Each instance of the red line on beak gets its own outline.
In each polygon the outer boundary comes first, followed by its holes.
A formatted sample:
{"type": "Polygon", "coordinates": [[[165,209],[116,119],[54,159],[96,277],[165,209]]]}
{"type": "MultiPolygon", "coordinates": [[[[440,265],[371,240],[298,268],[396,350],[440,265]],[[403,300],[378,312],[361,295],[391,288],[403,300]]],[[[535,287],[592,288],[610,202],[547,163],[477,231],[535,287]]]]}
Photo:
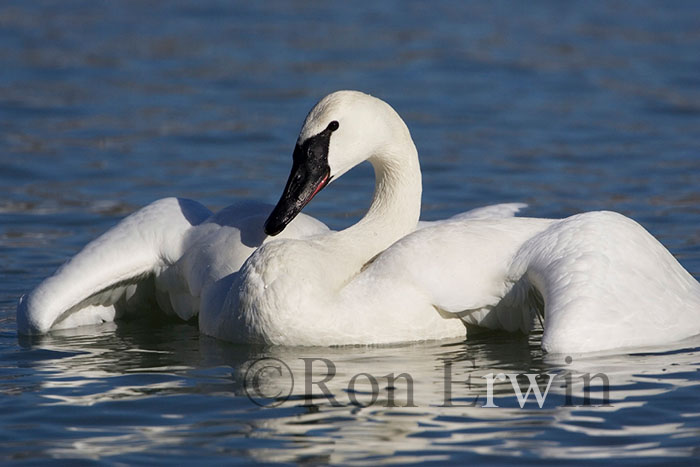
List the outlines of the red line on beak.
{"type": "Polygon", "coordinates": [[[328,175],[325,175],[309,199],[309,201],[324,187],[325,187],[328,182],[328,175]]]}

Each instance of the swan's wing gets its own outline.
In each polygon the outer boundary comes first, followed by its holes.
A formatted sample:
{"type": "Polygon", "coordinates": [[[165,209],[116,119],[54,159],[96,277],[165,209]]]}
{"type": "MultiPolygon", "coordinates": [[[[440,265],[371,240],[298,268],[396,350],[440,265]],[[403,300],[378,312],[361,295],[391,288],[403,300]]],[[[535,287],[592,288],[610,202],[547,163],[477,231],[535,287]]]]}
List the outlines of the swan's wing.
{"type": "Polygon", "coordinates": [[[583,352],[625,347],[661,344],[671,342],[700,333],[700,285],[653,236],[633,220],[612,212],[590,212],[558,221],[524,243],[515,255],[509,274],[511,281],[527,282],[536,288],[544,299],[545,309],[544,333],[542,343],[544,349],[551,352],[583,352]]]}
{"type": "Polygon", "coordinates": [[[473,209],[453,216],[446,220],[438,221],[419,221],[417,229],[421,229],[427,227],[436,225],[438,223],[448,221],[459,221],[479,219],[498,219],[512,217],[521,210],[527,207],[527,204],[523,203],[502,203],[473,209]]]}
{"type": "Polygon", "coordinates": [[[403,297],[408,297],[406,304],[424,299],[445,315],[461,318],[465,323],[495,329],[528,331],[535,319],[535,310],[544,308],[543,348],[550,352],[584,352],[663,344],[700,334],[700,285],[655,238],[634,221],[619,214],[608,212],[591,212],[560,220],[517,218],[446,221],[415,232],[403,238],[384,252],[358,276],[378,285],[394,303],[402,303],[403,297]]]}
{"type": "MultiPolygon", "coordinates": [[[[353,281],[370,290],[379,290],[378,294],[388,307],[397,306],[407,309],[416,308],[411,304],[424,301],[446,317],[461,318],[465,323],[498,329],[514,331],[520,329],[529,330],[532,317],[529,313],[511,313],[515,306],[505,306],[504,297],[513,302],[518,302],[513,295],[514,282],[506,281],[513,257],[525,241],[548,227],[554,221],[545,219],[506,218],[502,219],[481,219],[444,221],[414,232],[398,241],[380,255],[353,281]]],[[[359,289],[360,285],[352,284],[351,290],[359,289]]]]}
{"type": "Polygon", "coordinates": [[[147,288],[152,286],[152,277],[168,265],[173,264],[182,255],[186,233],[192,226],[200,223],[211,215],[210,211],[200,204],[190,200],[167,198],[153,203],[127,217],[114,227],[87,245],[75,256],[63,265],[50,277],[45,280],[30,293],[20,299],[17,312],[18,331],[22,334],[42,334],[53,328],[92,324],[114,319],[114,304],[126,295],[138,298],[138,287],[147,288]]]}

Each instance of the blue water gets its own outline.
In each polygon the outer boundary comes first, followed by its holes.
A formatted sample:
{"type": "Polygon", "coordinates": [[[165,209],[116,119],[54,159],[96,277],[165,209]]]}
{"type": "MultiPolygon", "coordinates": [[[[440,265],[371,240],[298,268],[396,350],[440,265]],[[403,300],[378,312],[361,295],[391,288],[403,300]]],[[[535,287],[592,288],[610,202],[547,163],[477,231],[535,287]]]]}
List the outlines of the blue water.
{"type": "MultiPolygon", "coordinates": [[[[530,203],[527,216],[561,217],[593,209],[614,209],[637,220],[665,244],[694,277],[700,277],[700,10],[698,2],[386,2],[358,7],[354,2],[99,2],[4,1],[0,6],[0,253],[0,460],[42,465],[49,459],[115,464],[187,462],[365,464],[430,462],[539,464],[543,462],[697,463],[700,452],[700,339],[635,353],[553,360],[539,349],[540,336],[489,334],[453,341],[381,347],[295,348],[236,346],[199,336],[195,326],[184,323],[124,323],[30,339],[17,339],[15,301],[86,243],[132,211],[156,199],[175,195],[197,199],[215,210],[243,198],[275,202],[286,179],[294,143],[305,114],[322,95],[340,88],[360,89],[389,101],[406,120],[420,153],[424,177],[423,218],[437,219],[481,205],[518,201],[530,203]],[[531,397],[522,410],[508,381],[494,384],[493,408],[485,408],[488,373],[557,375],[542,409],[531,397]],[[609,395],[593,382],[592,401],[584,404],[582,375],[605,374],[609,395]],[[274,365],[251,386],[249,369],[261,358],[274,365]],[[323,381],[332,363],[336,374],[326,382],[328,398],[314,382],[323,381]],[[411,376],[411,398],[406,378],[390,382],[389,374],[411,376]]],[[[370,202],[373,185],[371,169],[362,166],[322,192],[306,210],[337,229],[357,221],[370,202]]]]}

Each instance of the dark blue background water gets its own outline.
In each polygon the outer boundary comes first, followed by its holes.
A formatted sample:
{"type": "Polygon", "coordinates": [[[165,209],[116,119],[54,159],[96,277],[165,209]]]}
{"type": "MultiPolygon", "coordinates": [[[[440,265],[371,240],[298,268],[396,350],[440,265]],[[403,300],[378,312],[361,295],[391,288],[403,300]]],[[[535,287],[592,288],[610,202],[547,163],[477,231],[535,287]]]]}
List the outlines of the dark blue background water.
{"type": "MultiPolygon", "coordinates": [[[[230,345],[200,336],[192,325],[137,323],[26,340],[16,338],[15,301],[79,248],[132,211],[156,199],[174,195],[195,198],[216,210],[241,197],[275,202],[286,179],[294,143],[305,114],[322,95],[341,88],[360,89],[387,100],[405,118],[419,150],[424,174],[424,219],[436,219],[482,205],[511,201],[529,202],[528,215],[559,217],[594,209],[615,209],[639,221],[665,244],[691,273],[700,277],[700,5],[696,2],[385,2],[358,6],[353,2],[190,2],[6,1],[0,4],[0,190],[0,459],[42,463],[49,457],[111,463],[182,462],[408,463],[422,461],[541,463],[541,459],[630,462],[697,461],[700,438],[699,357],[697,340],[643,353],[575,358],[572,364],[547,358],[539,349],[539,336],[488,335],[467,340],[387,347],[323,349],[263,348],[230,345]],[[581,385],[575,386],[576,406],[565,406],[565,381],[559,379],[542,410],[533,402],[521,410],[509,385],[498,385],[496,401],[502,408],[444,407],[444,366],[451,365],[455,406],[485,395],[485,375],[492,372],[576,374],[604,372],[610,380],[611,407],[581,406],[581,385]],[[292,398],[276,408],[262,408],[247,399],[243,382],[248,361],[271,356],[286,362],[297,379],[292,398]],[[413,376],[416,408],[387,408],[387,381],[380,378],[381,397],[366,409],[352,404],[351,394],[366,400],[370,386],[358,380],[357,393],[347,389],[349,380],[360,371],[377,376],[406,372],[413,376]],[[304,359],[311,357],[331,358],[338,370],[329,387],[341,406],[319,397],[315,409],[303,405],[304,359]]],[[[363,167],[347,175],[308,206],[307,212],[340,229],[358,219],[370,201],[373,185],[371,169],[363,167]]],[[[272,378],[263,382],[274,388],[286,382],[272,378]]]]}

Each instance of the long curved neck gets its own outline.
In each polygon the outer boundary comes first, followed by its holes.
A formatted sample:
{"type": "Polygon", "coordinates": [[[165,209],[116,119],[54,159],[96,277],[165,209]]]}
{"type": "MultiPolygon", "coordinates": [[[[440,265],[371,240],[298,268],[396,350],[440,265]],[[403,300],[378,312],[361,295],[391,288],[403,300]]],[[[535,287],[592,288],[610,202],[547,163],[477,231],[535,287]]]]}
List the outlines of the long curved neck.
{"type": "Polygon", "coordinates": [[[417,151],[408,131],[404,126],[405,133],[400,139],[368,159],[374,168],[376,181],[374,197],[368,212],[359,222],[344,230],[326,237],[329,247],[336,252],[342,252],[345,273],[355,275],[365,263],[402,237],[415,230],[420,215],[422,187],[421,174],[417,151]]]}

